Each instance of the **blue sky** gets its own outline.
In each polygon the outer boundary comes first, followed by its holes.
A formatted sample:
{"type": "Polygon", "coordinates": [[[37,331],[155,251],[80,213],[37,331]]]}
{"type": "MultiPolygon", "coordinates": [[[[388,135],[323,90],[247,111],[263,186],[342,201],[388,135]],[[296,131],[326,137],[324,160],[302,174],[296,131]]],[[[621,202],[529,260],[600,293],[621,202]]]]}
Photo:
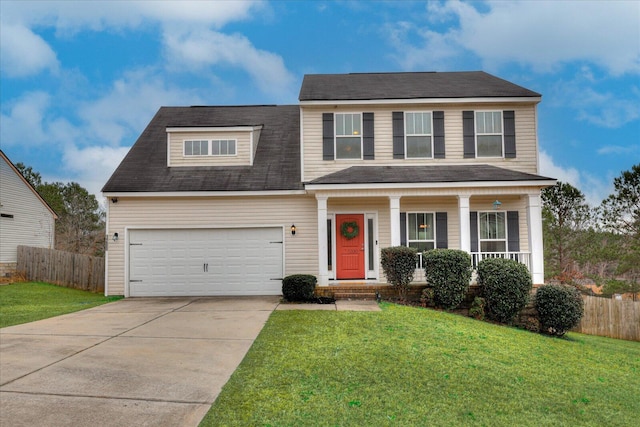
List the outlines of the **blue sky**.
{"type": "Polygon", "coordinates": [[[349,1],[262,1],[253,2],[85,1],[0,1],[0,147],[14,161],[33,166],[48,181],[76,181],[98,196],[102,186],[161,105],[295,104],[303,74],[320,73],[483,70],[543,94],[539,112],[540,173],[574,184],[596,205],[612,191],[612,179],[640,161],[640,1],[479,1],[475,2],[349,1]]]}

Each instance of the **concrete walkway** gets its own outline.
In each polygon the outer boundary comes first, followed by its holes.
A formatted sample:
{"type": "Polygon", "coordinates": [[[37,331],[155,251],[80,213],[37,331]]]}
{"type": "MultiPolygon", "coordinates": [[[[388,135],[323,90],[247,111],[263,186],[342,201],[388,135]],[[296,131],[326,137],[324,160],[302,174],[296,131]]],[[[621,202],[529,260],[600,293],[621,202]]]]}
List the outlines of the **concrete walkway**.
{"type": "Polygon", "coordinates": [[[0,329],[0,426],[197,426],[251,346],[273,310],[306,309],[374,311],[380,310],[375,301],[338,301],[334,304],[279,304],[280,297],[177,298],[130,298],[79,312],[21,325],[0,329]]]}

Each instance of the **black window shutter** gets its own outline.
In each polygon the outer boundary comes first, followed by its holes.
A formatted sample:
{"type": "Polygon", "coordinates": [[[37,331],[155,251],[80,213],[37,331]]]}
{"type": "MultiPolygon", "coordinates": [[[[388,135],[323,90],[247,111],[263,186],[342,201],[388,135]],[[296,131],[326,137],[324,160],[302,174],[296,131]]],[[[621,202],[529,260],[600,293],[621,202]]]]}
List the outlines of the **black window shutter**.
{"type": "Polygon", "coordinates": [[[475,130],[474,115],[474,111],[462,111],[463,121],[463,136],[464,158],[475,158],[475,130]]]}
{"type": "Polygon", "coordinates": [[[515,123],[515,112],[511,110],[512,111],[503,111],[503,121],[505,158],[516,158],[516,146],[515,123]]]}
{"type": "Polygon", "coordinates": [[[393,112],[392,115],[393,139],[393,159],[405,159],[404,146],[404,112],[393,112]]]}
{"type": "Polygon", "coordinates": [[[470,214],[470,252],[478,252],[478,213],[473,210],[470,214]]]}
{"type": "Polygon", "coordinates": [[[520,252],[519,229],[519,211],[507,211],[507,222],[508,244],[508,252],[520,252]]]}
{"type": "Polygon", "coordinates": [[[373,160],[375,155],[374,144],[374,113],[363,113],[363,160],[373,160]]]}
{"type": "Polygon", "coordinates": [[[333,113],[323,113],[322,117],[323,123],[323,160],[334,160],[334,117],[333,113]]]}
{"type": "Polygon", "coordinates": [[[433,124],[434,146],[434,158],[445,158],[445,139],[444,116],[444,111],[433,111],[433,124]]]}
{"type": "Polygon", "coordinates": [[[448,237],[447,216],[447,212],[436,212],[436,248],[441,248],[445,249],[448,248],[448,237]]]}
{"type": "Polygon", "coordinates": [[[400,216],[400,243],[402,246],[406,246],[407,244],[406,222],[406,213],[401,211],[400,216]]]}

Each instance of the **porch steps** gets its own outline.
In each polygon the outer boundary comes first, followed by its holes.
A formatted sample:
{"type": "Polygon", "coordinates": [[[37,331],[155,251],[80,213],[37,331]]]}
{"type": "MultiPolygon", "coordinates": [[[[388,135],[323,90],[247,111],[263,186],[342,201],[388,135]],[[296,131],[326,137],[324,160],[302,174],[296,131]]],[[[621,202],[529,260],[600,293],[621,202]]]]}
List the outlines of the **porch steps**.
{"type": "Polygon", "coordinates": [[[343,292],[335,292],[333,297],[337,300],[375,300],[376,296],[375,292],[363,291],[355,291],[351,291],[343,292]]]}

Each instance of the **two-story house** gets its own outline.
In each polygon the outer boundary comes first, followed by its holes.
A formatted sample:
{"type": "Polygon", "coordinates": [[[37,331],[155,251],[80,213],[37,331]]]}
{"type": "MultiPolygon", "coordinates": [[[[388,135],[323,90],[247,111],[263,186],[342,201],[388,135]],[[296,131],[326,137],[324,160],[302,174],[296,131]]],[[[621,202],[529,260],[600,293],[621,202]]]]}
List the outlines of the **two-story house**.
{"type": "Polygon", "coordinates": [[[435,248],[461,249],[471,253],[474,265],[485,257],[508,257],[528,265],[535,285],[544,283],[540,189],[554,184],[556,180],[538,175],[537,107],[542,95],[483,72],[441,72],[435,73],[376,73],[304,76],[298,106],[261,106],[161,107],[103,189],[108,202],[107,294],[133,296],[164,295],[280,295],[282,277],[296,273],[316,274],[320,286],[386,283],[380,264],[380,247],[407,245],[423,251],[435,248]]]}

